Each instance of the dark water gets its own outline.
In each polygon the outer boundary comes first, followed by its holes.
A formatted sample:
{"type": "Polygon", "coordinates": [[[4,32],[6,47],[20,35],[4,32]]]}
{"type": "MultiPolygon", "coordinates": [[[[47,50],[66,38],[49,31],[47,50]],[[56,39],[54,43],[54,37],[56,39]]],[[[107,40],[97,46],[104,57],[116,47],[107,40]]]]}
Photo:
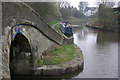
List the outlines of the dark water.
{"type": "Polygon", "coordinates": [[[73,77],[76,78],[118,78],[118,35],[117,33],[109,32],[104,32],[93,30],[89,28],[78,26],[73,26],[76,28],[73,28],[74,32],[74,43],[78,45],[81,49],[83,53],[84,59],[84,68],[82,72],[76,76],[73,77]]]}

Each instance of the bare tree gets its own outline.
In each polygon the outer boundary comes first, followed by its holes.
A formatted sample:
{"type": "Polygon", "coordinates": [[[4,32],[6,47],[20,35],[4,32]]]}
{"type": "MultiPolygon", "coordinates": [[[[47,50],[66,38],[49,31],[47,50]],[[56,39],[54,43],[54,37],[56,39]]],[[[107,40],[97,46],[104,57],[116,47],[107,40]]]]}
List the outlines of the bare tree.
{"type": "Polygon", "coordinates": [[[59,7],[65,7],[63,8],[68,7],[70,6],[70,3],[65,1],[61,1],[63,2],[59,2],[59,7]]]}
{"type": "Polygon", "coordinates": [[[82,1],[83,2],[79,2],[78,8],[79,6],[79,11],[83,12],[83,13],[87,10],[88,2],[82,1]]]}
{"type": "Polygon", "coordinates": [[[114,6],[116,2],[115,1],[107,0],[101,0],[102,1],[98,2],[98,5],[102,4],[106,6],[107,7],[112,8],[114,6]]]}

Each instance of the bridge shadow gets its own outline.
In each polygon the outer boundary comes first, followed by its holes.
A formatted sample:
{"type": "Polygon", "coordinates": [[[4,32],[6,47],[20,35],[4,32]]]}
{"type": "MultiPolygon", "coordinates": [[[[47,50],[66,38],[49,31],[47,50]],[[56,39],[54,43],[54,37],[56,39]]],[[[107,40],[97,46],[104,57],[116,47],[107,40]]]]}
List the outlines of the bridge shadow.
{"type": "Polygon", "coordinates": [[[32,60],[32,55],[30,45],[27,38],[23,35],[19,33],[15,36],[15,37],[14,41],[11,42],[10,55],[10,65],[9,63],[10,68],[11,78],[16,75],[30,75],[32,73],[31,68],[33,67],[32,60]]]}

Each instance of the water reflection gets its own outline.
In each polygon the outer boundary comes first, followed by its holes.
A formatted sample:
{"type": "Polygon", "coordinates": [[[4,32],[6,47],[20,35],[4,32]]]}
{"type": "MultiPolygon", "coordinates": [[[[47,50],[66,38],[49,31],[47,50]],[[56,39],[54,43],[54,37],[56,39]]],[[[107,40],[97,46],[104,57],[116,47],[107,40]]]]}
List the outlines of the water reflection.
{"type": "Polygon", "coordinates": [[[106,32],[102,32],[94,30],[92,30],[88,28],[84,27],[83,28],[79,27],[81,28],[74,28],[74,43],[78,45],[81,49],[83,53],[84,57],[84,68],[83,72],[76,76],[75,78],[117,78],[118,76],[118,34],[116,33],[106,32]]]}
{"type": "Polygon", "coordinates": [[[107,42],[107,43],[110,42],[110,43],[114,42],[118,42],[118,34],[116,33],[104,32],[105,33],[100,32],[96,33],[98,34],[97,39],[97,43],[99,44],[103,44],[107,42]],[[103,37],[103,35],[104,35],[104,36],[103,37]]]}

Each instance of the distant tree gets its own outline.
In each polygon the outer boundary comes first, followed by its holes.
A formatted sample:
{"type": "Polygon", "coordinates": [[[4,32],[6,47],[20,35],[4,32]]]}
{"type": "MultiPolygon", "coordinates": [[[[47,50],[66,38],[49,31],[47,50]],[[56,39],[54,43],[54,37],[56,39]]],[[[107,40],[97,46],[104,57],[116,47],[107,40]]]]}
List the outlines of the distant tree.
{"type": "Polygon", "coordinates": [[[66,6],[66,8],[70,6],[70,3],[65,1],[61,1],[63,2],[58,2],[59,9],[60,8],[65,8],[66,6]]]}
{"type": "Polygon", "coordinates": [[[79,3],[78,8],[79,6],[79,11],[83,12],[84,14],[84,10],[85,12],[88,5],[88,2],[82,1],[80,2],[79,3]]]}
{"type": "Polygon", "coordinates": [[[85,18],[85,16],[82,12],[78,11],[74,14],[74,17],[79,18],[85,18]]]}
{"type": "Polygon", "coordinates": [[[71,15],[72,15],[71,11],[72,10],[66,7],[65,8],[61,7],[63,8],[60,8],[60,11],[62,15],[62,17],[64,20],[68,20],[71,15]]]}
{"type": "Polygon", "coordinates": [[[77,8],[74,8],[72,5],[71,10],[72,16],[74,16],[76,12],[78,12],[77,8]]]}
{"type": "Polygon", "coordinates": [[[62,15],[62,19],[64,20],[68,20],[70,17],[71,16],[73,15],[72,8],[72,7],[69,2],[59,2],[59,9],[62,15]]]}
{"type": "Polygon", "coordinates": [[[112,8],[114,6],[116,2],[114,0],[114,2],[110,0],[102,0],[96,4],[98,4],[98,5],[102,4],[106,6],[107,7],[112,8]]]}
{"type": "Polygon", "coordinates": [[[98,11],[98,20],[100,24],[104,26],[104,28],[113,28],[117,27],[117,23],[116,14],[113,13],[113,8],[110,8],[103,4],[100,4],[98,11]]]}

